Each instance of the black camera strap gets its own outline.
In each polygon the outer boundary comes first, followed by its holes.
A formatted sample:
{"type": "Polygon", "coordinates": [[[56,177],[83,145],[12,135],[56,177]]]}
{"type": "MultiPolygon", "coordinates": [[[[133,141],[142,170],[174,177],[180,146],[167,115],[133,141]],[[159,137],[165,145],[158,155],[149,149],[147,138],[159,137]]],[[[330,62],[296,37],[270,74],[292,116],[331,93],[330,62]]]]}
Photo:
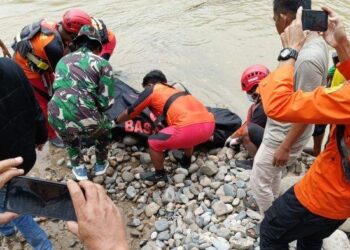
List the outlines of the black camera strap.
{"type": "Polygon", "coordinates": [[[341,158],[341,162],[345,178],[349,183],[350,181],[350,168],[349,159],[350,161],[349,151],[344,139],[345,127],[345,125],[337,125],[336,128],[336,138],[338,150],[340,154],[341,158]]]}

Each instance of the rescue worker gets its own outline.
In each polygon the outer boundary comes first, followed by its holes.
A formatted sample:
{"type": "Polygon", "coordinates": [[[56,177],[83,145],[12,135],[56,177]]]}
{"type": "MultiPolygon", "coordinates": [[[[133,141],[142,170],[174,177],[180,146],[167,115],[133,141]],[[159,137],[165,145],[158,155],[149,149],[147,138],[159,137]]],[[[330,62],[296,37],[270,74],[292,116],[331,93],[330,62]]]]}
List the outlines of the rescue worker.
{"type": "Polygon", "coordinates": [[[171,149],[184,149],[184,155],[182,163],[183,167],[189,167],[193,151],[193,147],[208,140],[212,135],[215,127],[215,123],[213,114],[209,112],[202,103],[186,91],[181,91],[167,84],[166,76],[160,70],[154,70],[146,74],[143,80],[142,85],[145,90],[141,93],[136,101],[116,118],[116,122],[119,123],[132,119],[141,113],[147,106],[157,118],[156,123],[164,120],[167,126],[148,138],[148,142],[150,149],[150,154],[152,162],[155,168],[155,172],[142,172],[141,179],[153,182],[164,181],[168,181],[164,168],[164,156],[163,151],[171,149]]]}
{"type": "Polygon", "coordinates": [[[236,160],[235,162],[237,167],[248,169],[251,169],[253,164],[253,159],[262,141],[267,118],[262,105],[260,95],[256,91],[257,88],[261,80],[265,78],[269,73],[269,69],[262,65],[253,65],[244,70],[241,77],[241,86],[242,90],[246,92],[249,101],[253,102],[249,109],[247,114],[247,118],[246,122],[227,139],[224,146],[236,147],[234,146],[237,145],[242,144],[248,151],[251,158],[246,160],[236,160]]]}
{"type": "MultiPolygon", "coordinates": [[[[47,104],[52,95],[52,83],[54,78],[53,74],[57,63],[64,55],[68,50],[68,46],[84,24],[91,25],[91,19],[89,15],[83,11],[78,9],[73,9],[68,11],[64,14],[61,22],[57,23],[49,22],[44,19],[23,28],[21,32],[15,39],[13,46],[15,52],[14,59],[24,71],[34,90],[35,95],[46,118],[47,118],[47,104]]],[[[57,136],[53,129],[48,124],[48,133],[51,144],[58,147],[64,147],[63,143],[57,136]]]]}
{"type": "Polygon", "coordinates": [[[105,24],[101,19],[96,19],[98,18],[91,17],[93,27],[96,28],[100,36],[100,38],[102,45],[102,50],[99,55],[104,58],[104,59],[109,60],[113,53],[117,43],[117,40],[115,35],[112,30],[108,29],[107,28],[105,24]]]}
{"type": "MultiPolygon", "coordinates": [[[[350,145],[349,137],[350,133],[350,88],[349,81],[343,85],[331,88],[319,87],[312,92],[306,93],[300,90],[293,92],[293,75],[295,62],[298,54],[306,39],[306,35],[302,28],[302,8],[298,9],[296,20],[281,34],[282,43],[285,49],[281,53],[281,61],[277,69],[261,82],[259,89],[264,107],[268,116],[283,122],[332,124],[329,141],[325,149],[317,158],[304,177],[284,194],[276,200],[266,212],[265,217],[261,225],[260,249],[288,249],[288,243],[297,240],[297,248],[311,250],[322,248],[322,239],[332,234],[350,215],[350,165],[348,152],[350,145]]],[[[321,8],[328,13],[328,30],[323,33],[323,38],[329,45],[337,50],[340,62],[337,64],[337,68],[346,79],[350,80],[350,41],[346,34],[345,27],[332,9],[325,7],[321,8]]]]}
{"type": "Polygon", "coordinates": [[[96,151],[96,163],[93,168],[96,175],[103,175],[108,167],[107,155],[108,151],[107,147],[111,134],[112,122],[102,113],[107,110],[114,102],[114,84],[112,68],[108,61],[99,56],[102,46],[97,30],[91,26],[83,26],[74,41],[77,51],[71,53],[62,58],[58,63],[56,67],[56,77],[53,86],[54,90],[54,94],[48,106],[49,111],[48,118],[49,122],[63,140],[67,147],[68,154],[73,168],[72,171],[77,180],[84,180],[88,179],[87,170],[83,162],[80,151],[82,137],[95,139],[96,151]]]}

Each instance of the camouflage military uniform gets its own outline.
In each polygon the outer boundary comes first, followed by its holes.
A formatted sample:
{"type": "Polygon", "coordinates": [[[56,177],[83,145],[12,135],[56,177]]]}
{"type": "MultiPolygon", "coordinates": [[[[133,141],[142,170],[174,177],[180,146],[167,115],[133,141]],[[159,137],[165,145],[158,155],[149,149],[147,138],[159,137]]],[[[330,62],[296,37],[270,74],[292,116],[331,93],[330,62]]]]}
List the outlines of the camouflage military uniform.
{"type": "Polygon", "coordinates": [[[73,166],[77,166],[82,163],[80,153],[80,137],[88,137],[96,140],[96,152],[97,164],[103,164],[107,157],[107,148],[108,142],[111,136],[110,130],[112,126],[112,122],[102,113],[109,108],[114,102],[114,82],[112,74],[112,69],[108,61],[94,54],[86,48],[82,47],[75,52],[68,54],[59,61],[56,68],[56,78],[53,86],[54,90],[54,94],[49,104],[49,110],[48,119],[50,124],[59,134],[67,146],[68,152],[73,166]]]}

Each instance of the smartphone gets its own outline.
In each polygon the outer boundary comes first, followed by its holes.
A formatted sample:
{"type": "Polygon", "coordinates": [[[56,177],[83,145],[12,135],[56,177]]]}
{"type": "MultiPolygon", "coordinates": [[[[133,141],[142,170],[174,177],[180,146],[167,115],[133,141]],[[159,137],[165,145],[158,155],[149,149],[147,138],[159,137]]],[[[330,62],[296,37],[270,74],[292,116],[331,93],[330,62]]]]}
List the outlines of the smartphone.
{"type": "Polygon", "coordinates": [[[71,220],[76,221],[76,216],[72,201],[66,184],[62,183],[49,181],[37,178],[21,176],[22,177],[14,177],[8,184],[6,189],[5,204],[6,211],[11,211],[20,214],[25,214],[69,221],[71,220]]]}
{"type": "Polygon", "coordinates": [[[339,62],[339,58],[336,52],[333,52],[332,54],[332,58],[334,66],[336,66],[339,62]]]}
{"type": "Polygon", "coordinates": [[[322,31],[326,31],[328,28],[328,14],[324,11],[312,10],[304,9],[302,13],[302,20],[303,30],[317,31],[321,32],[322,31]]]}

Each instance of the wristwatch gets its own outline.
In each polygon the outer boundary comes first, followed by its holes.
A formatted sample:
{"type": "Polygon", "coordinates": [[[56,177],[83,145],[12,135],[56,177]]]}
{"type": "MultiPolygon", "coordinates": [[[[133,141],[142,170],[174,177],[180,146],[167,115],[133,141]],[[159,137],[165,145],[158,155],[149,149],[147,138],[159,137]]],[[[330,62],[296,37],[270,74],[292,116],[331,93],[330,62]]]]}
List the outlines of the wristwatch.
{"type": "Polygon", "coordinates": [[[278,61],[285,61],[291,58],[294,58],[296,61],[298,56],[298,51],[294,50],[296,49],[289,48],[285,48],[283,49],[282,49],[278,57],[278,61]]]}

